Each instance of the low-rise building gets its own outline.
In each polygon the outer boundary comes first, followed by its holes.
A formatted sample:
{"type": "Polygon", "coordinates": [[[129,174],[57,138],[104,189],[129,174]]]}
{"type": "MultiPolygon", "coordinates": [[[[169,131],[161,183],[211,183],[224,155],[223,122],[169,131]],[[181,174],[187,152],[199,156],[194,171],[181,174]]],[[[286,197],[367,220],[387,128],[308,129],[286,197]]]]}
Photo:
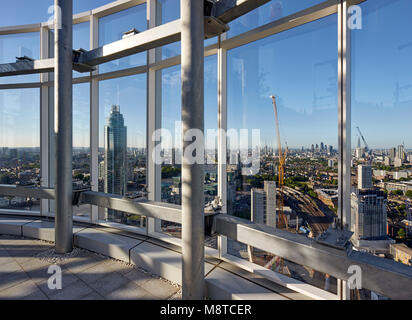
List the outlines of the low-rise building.
{"type": "Polygon", "coordinates": [[[335,189],[317,189],[315,190],[318,196],[318,199],[328,206],[337,207],[338,205],[338,191],[335,189]]]}
{"type": "Polygon", "coordinates": [[[390,247],[390,254],[393,256],[394,260],[402,263],[408,265],[412,266],[412,249],[408,247],[404,244],[391,244],[390,247]]]}

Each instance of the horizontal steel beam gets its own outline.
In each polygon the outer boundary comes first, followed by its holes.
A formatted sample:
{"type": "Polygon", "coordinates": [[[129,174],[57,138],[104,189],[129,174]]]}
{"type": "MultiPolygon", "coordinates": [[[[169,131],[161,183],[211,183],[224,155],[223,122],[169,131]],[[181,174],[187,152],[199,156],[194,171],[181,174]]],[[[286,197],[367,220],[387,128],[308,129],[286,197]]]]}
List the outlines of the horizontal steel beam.
{"type": "Polygon", "coordinates": [[[7,185],[1,184],[0,187],[0,196],[9,196],[24,197],[28,197],[44,199],[54,199],[54,189],[39,187],[32,187],[34,188],[15,185],[7,185]]]}
{"type": "Polygon", "coordinates": [[[97,206],[143,216],[155,218],[177,223],[181,223],[181,206],[161,202],[157,202],[146,200],[137,202],[120,196],[98,192],[90,191],[81,192],[80,203],[96,205],[97,206]]]}
{"type": "Polygon", "coordinates": [[[48,72],[53,72],[54,68],[54,59],[53,58],[49,59],[46,59],[30,61],[19,61],[14,63],[0,64],[0,76],[9,76],[26,74],[30,74],[48,72]]]}
{"type": "Polygon", "coordinates": [[[222,48],[228,50],[237,47],[283,32],[331,15],[336,13],[338,8],[337,4],[337,0],[328,0],[321,3],[279,19],[258,27],[222,42],[222,48]]]}
{"type": "Polygon", "coordinates": [[[282,257],[293,262],[333,276],[339,279],[348,280],[352,274],[348,272],[348,268],[353,265],[361,267],[362,287],[395,299],[412,299],[412,267],[390,260],[381,258],[365,253],[352,250],[351,245],[345,250],[340,250],[317,242],[302,235],[296,234],[262,225],[258,225],[246,220],[226,215],[216,216],[216,232],[237,241],[282,257]]]}
{"type": "MultiPolygon", "coordinates": [[[[78,62],[83,65],[94,66],[107,62],[166,45],[180,40],[181,36],[181,20],[178,19],[173,21],[147,30],[132,36],[107,44],[95,49],[86,52],[80,55],[78,62]]],[[[222,0],[216,3],[214,11],[214,17],[225,23],[229,22],[269,1],[270,0],[222,0]]],[[[54,68],[54,59],[45,59],[43,60],[25,61],[13,63],[0,64],[0,77],[16,75],[48,72],[52,72],[54,68]]],[[[130,7],[131,1],[120,1],[119,4],[121,3],[130,7]]]]}
{"type": "Polygon", "coordinates": [[[93,66],[124,57],[166,45],[180,40],[180,35],[181,23],[179,19],[147,30],[137,34],[111,43],[89,51],[83,54],[78,62],[93,66]]]}
{"type": "Polygon", "coordinates": [[[234,20],[239,17],[257,8],[266,3],[270,2],[272,0],[221,0],[216,2],[214,10],[214,16],[215,16],[224,23],[227,23],[234,20]]]}

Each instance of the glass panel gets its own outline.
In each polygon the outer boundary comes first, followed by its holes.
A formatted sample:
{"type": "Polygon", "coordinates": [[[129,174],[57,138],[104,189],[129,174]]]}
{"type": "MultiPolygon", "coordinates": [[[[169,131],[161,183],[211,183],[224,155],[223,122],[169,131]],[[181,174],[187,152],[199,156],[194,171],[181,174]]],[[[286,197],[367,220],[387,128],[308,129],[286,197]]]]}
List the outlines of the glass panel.
{"type": "MultiPolygon", "coordinates": [[[[7,26],[30,24],[38,23],[47,21],[52,17],[52,13],[48,9],[55,4],[53,0],[19,0],[18,5],[13,1],[8,2],[4,1],[2,4],[2,9],[0,12],[0,27],[7,26]]],[[[73,1],[73,14],[84,12],[112,2],[114,0],[83,0],[79,1],[73,1]]]]}
{"type": "Polygon", "coordinates": [[[275,21],[292,14],[323,2],[324,0],[273,0],[229,23],[230,29],[228,32],[228,37],[233,37],[245,32],[266,24],[270,22],[275,21]]]}
{"type": "MultiPolygon", "coordinates": [[[[28,33],[4,35],[0,35],[0,63],[12,63],[16,62],[16,57],[21,57],[26,56],[32,59],[40,59],[40,36],[39,32],[31,32],[33,33],[28,33]]],[[[39,74],[34,74],[30,75],[24,75],[4,77],[0,77],[0,84],[11,83],[34,82],[39,82],[40,79],[39,74]]]]}
{"type": "MultiPolygon", "coordinates": [[[[119,194],[138,201],[147,198],[146,185],[146,73],[132,76],[103,81],[99,82],[99,101],[100,105],[99,120],[99,191],[107,193],[119,194]]],[[[113,210],[101,209],[99,215],[100,219],[132,225],[142,226],[144,217],[113,210]]]]}
{"type": "MultiPolygon", "coordinates": [[[[81,48],[87,50],[91,49],[90,48],[90,24],[89,22],[86,22],[82,23],[73,25],[73,49],[77,50],[81,48]]],[[[73,71],[73,77],[89,76],[89,73],[80,73],[76,71],[73,71]]]]}
{"type": "MultiPolygon", "coordinates": [[[[158,3],[161,7],[161,25],[175,20],[180,18],[180,0],[157,0],[158,3]]],[[[180,55],[181,51],[180,41],[173,43],[168,45],[162,46],[162,59],[167,59],[175,56],[180,55]]]]}
{"type": "MultiPolygon", "coordinates": [[[[122,39],[123,33],[131,30],[135,28],[137,31],[141,32],[147,29],[146,3],[142,4],[114,14],[100,18],[99,21],[99,47],[109,43],[120,40],[122,39]]],[[[103,64],[99,66],[99,73],[102,73],[114,71],[146,64],[146,52],[142,52],[137,54],[103,64]]]]}
{"type": "MultiPolygon", "coordinates": [[[[81,189],[90,188],[90,163],[91,159],[90,150],[90,84],[87,83],[73,85],[73,165],[73,189],[81,189]]],[[[73,210],[73,214],[79,216],[90,216],[91,206],[87,204],[83,204],[78,207],[74,205],[73,210]]]]}
{"type": "MultiPolygon", "coordinates": [[[[16,89],[14,90],[0,90],[0,184],[12,184],[28,186],[40,186],[40,110],[39,106],[40,100],[40,93],[39,89],[16,89]]],[[[0,195],[0,209],[6,209],[27,210],[40,211],[40,206],[39,199],[24,197],[4,197],[0,195]]]]}
{"type": "MultiPolygon", "coordinates": [[[[352,66],[351,70],[352,98],[352,182],[351,205],[351,228],[354,233],[353,242],[358,249],[378,256],[396,260],[408,264],[408,259],[401,259],[412,246],[411,240],[412,232],[411,224],[412,172],[412,137],[411,130],[412,108],[412,36],[410,32],[402,32],[412,28],[412,21],[408,14],[412,9],[412,1],[404,0],[386,1],[382,0],[366,1],[360,5],[362,12],[362,28],[351,30],[352,66]]],[[[366,298],[382,299],[376,294],[361,290],[366,298]]]]}
{"type": "MultiPolygon", "coordinates": [[[[337,81],[338,77],[337,26],[337,16],[333,15],[229,51],[228,52],[228,164],[227,168],[228,182],[227,186],[228,214],[305,236],[315,237],[328,228],[335,217],[337,202],[337,145],[338,135],[337,81]],[[276,99],[280,137],[277,135],[275,115],[272,94],[276,99]],[[278,137],[281,144],[283,156],[279,156],[278,137]]],[[[240,256],[263,266],[272,264],[277,258],[256,248],[248,252],[247,246],[230,240],[228,244],[228,253],[240,256]]],[[[283,260],[289,271],[284,274],[305,274],[304,267],[297,267],[283,260]]]]}
{"type": "MultiPolygon", "coordinates": [[[[180,123],[181,119],[181,67],[179,65],[162,70],[162,128],[166,130],[170,134],[169,138],[162,137],[162,147],[164,158],[165,159],[162,166],[162,201],[180,205],[181,203],[181,146],[180,141],[181,137],[179,133],[181,129],[180,123]]],[[[205,185],[204,189],[205,199],[205,205],[214,200],[217,195],[218,186],[217,183],[217,115],[218,111],[217,100],[217,55],[205,58],[204,72],[205,86],[204,96],[205,102],[204,106],[205,110],[205,138],[209,133],[210,137],[206,145],[205,174],[205,185]]],[[[166,221],[162,221],[162,228],[165,232],[177,237],[181,237],[181,225],[172,223],[166,221]]],[[[216,236],[206,237],[207,245],[217,248],[216,236]]],[[[206,226],[211,221],[207,217],[206,226]]]]}

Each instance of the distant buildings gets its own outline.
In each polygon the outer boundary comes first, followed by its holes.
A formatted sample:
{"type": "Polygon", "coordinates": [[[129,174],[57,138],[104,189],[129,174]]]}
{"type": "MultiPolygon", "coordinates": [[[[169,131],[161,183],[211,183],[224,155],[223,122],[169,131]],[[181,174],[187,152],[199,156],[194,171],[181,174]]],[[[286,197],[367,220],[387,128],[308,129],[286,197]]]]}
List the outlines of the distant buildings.
{"type": "Polygon", "coordinates": [[[389,156],[391,161],[393,162],[395,160],[396,154],[396,148],[391,148],[389,151],[389,156]]]}
{"type": "Polygon", "coordinates": [[[325,205],[333,207],[337,207],[338,205],[338,191],[335,189],[315,189],[316,192],[320,201],[322,201],[325,205]]]}
{"type": "Polygon", "coordinates": [[[395,157],[394,163],[394,167],[401,167],[403,163],[401,158],[395,157]]]}
{"type": "MultiPolygon", "coordinates": [[[[113,105],[106,122],[104,135],[105,141],[104,179],[104,192],[120,195],[125,195],[126,191],[127,181],[126,171],[127,165],[127,128],[124,124],[124,119],[119,106],[113,105]]],[[[118,214],[113,210],[108,210],[109,219],[118,214]]]]}
{"type": "Polygon", "coordinates": [[[351,230],[354,234],[353,238],[355,246],[367,250],[375,252],[379,251],[383,252],[389,252],[389,243],[386,232],[387,230],[387,200],[384,192],[377,189],[373,189],[372,178],[372,171],[371,166],[358,165],[358,188],[351,195],[351,230]]]}
{"type": "Polygon", "coordinates": [[[251,220],[259,224],[265,224],[276,228],[276,183],[273,181],[264,181],[264,189],[260,189],[254,188],[251,191],[251,220]]]}
{"type": "Polygon", "coordinates": [[[368,189],[372,188],[372,170],[371,166],[367,165],[359,165],[358,168],[358,188],[361,189],[368,189]]]}
{"type": "Polygon", "coordinates": [[[404,145],[398,145],[397,154],[397,158],[401,159],[402,162],[404,162],[406,158],[405,156],[404,145]]]}
{"type": "Polygon", "coordinates": [[[370,189],[363,189],[351,194],[352,232],[353,230],[356,240],[379,240],[386,237],[387,214],[386,209],[386,199],[383,191],[370,189]]]}
{"type": "Polygon", "coordinates": [[[393,256],[394,260],[410,266],[412,266],[412,249],[408,247],[404,244],[391,244],[390,249],[390,254],[393,256]]]}

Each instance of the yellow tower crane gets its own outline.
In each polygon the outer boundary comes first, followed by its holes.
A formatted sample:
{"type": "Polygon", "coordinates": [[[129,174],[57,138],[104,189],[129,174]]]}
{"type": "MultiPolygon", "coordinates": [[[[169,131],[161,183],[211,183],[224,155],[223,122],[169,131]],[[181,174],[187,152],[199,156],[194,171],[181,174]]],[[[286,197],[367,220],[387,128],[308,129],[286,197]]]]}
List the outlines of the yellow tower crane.
{"type": "Polygon", "coordinates": [[[279,122],[278,117],[278,113],[275,96],[270,96],[271,100],[272,99],[275,116],[275,121],[278,145],[279,160],[278,171],[278,181],[279,195],[278,200],[279,198],[278,204],[279,214],[281,219],[279,219],[278,226],[281,227],[285,225],[286,230],[288,230],[288,222],[283,210],[284,202],[283,194],[284,182],[284,168],[288,150],[287,146],[283,154],[282,149],[280,135],[279,122]]]}

